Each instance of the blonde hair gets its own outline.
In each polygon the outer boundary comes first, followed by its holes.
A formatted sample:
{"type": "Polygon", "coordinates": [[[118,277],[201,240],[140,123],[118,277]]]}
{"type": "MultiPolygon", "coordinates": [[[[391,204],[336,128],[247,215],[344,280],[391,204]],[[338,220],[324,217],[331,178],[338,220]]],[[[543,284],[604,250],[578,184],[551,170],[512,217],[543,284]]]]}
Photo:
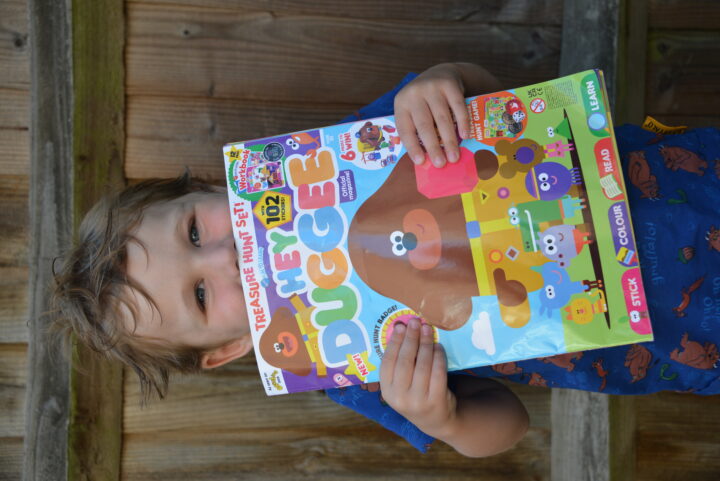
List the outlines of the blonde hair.
{"type": "Polygon", "coordinates": [[[167,393],[170,373],[174,371],[188,373],[199,371],[202,350],[195,347],[174,344],[137,336],[125,326],[122,314],[123,306],[131,312],[133,323],[137,323],[137,306],[130,293],[135,292],[143,296],[154,306],[154,302],[142,288],[126,276],[127,245],[131,241],[137,241],[132,234],[142,220],[144,211],[149,206],[178,198],[193,192],[212,191],[212,186],[186,173],[176,179],[150,179],[129,187],[114,195],[103,198],[89,211],[81,223],[76,244],[67,254],[60,270],[55,273],[52,303],[54,318],[52,331],[69,344],[73,334],[81,342],[103,357],[119,361],[132,368],[139,377],[143,403],[155,393],[162,399],[167,393]]]}

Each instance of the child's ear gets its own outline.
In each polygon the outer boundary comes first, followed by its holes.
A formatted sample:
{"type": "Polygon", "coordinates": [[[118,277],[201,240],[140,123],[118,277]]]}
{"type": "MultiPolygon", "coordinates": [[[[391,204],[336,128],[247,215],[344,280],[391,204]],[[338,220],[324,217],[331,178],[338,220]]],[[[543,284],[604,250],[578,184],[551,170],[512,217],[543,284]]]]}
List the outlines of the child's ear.
{"type": "Polygon", "coordinates": [[[225,345],[205,353],[201,357],[201,366],[204,370],[219,367],[229,362],[244,356],[253,348],[251,334],[246,335],[231,342],[225,345]]]}

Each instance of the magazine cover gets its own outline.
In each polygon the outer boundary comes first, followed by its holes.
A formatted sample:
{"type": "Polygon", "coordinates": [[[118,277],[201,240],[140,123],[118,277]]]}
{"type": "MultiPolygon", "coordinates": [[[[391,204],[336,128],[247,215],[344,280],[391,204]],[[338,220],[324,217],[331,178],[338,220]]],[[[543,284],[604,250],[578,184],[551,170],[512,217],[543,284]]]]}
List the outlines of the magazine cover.
{"type": "Polygon", "coordinates": [[[539,84],[466,99],[474,138],[461,141],[461,159],[438,170],[428,162],[416,167],[405,153],[392,116],[359,121],[224,146],[231,215],[257,362],[266,392],[272,395],[378,381],[381,359],[395,325],[415,315],[433,327],[435,339],[446,348],[449,371],[649,340],[653,339],[602,73],[591,70],[539,84]]]}

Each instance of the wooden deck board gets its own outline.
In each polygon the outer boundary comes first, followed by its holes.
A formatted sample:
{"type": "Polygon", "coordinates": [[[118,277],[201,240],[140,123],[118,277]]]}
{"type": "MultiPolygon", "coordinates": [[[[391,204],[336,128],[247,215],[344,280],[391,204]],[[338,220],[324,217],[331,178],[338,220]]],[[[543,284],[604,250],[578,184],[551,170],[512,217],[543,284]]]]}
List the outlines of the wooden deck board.
{"type": "Polygon", "coordinates": [[[720,23],[720,11],[716,0],[649,0],[649,25],[651,29],[668,29],[717,30],[720,23]]]}
{"type": "Polygon", "coordinates": [[[253,99],[312,103],[342,100],[350,104],[362,104],[374,98],[396,83],[408,71],[418,71],[442,61],[465,60],[484,64],[510,86],[518,86],[532,79],[550,78],[556,74],[559,55],[560,28],[556,26],[495,25],[476,22],[453,24],[350,19],[342,16],[326,17],[274,16],[266,12],[237,12],[234,16],[223,10],[201,9],[175,9],[131,3],[128,9],[127,92],[130,96],[142,94],[253,99]]]}
{"type": "Polygon", "coordinates": [[[123,480],[154,479],[235,479],[252,472],[265,479],[346,479],[358,479],[362,476],[380,479],[470,479],[478,472],[487,473],[487,479],[532,479],[545,480],[549,478],[549,390],[517,385],[513,387],[527,404],[533,422],[529,435],[516,449],[501,456],[484,460],[472,460],[460,457],[447,446],[439,444],[431,449],[431,454],[422,456],[400,438],[361,416],[330,401],[320,391],[268,398],[257,385],[257,373],[253,358],[247,358],[213,372],[174,380],[169,398],[140,409],[137,381],[127,372],[125,387],[123,480]],[[397,468],[390,473],[383,466],[387,461],[397,468]]]}
{"type": "Polygon", "coordinates": [[[0,401],[0,438],[22,438],[24,434],[25,419],[24,410],[24,402],[25,388],[27,381],[27,347],[23,344],[0,344],[0,401]]]}
{"type": "Polygon", "coordinates": [[[649,33],[649,43],[646,100],[647,111],[650,115],[657,114],[684,114],[713,116],[717,117],[720,108],[720,29],[710,32],[656,30],[649,33]]]}
{"type": "Polygon", "coordinates": [[[344,0],[341,7],[335,0],[317,0],[310,2],[300,2],[293,0],[148,0],[130,0],[128,4],[148,4],[170,6],[175,9],[179,6],[201,7],[205,9],[228,9],[235,12],[242,11],[268,11],[277,16],[290,15],[339,16],[357,19],[385,19],[390,18],[403,21],[432,22],[442,21],[451,22],[480,20],[491,23],[509,23],[533,25],[560,25],[561,17],[557,13],[562,7],[562,0],[487,0],[480,3],[474,0],[413,0],[411,6],[406,2],[390,2],[382,0],[344,0]]]}

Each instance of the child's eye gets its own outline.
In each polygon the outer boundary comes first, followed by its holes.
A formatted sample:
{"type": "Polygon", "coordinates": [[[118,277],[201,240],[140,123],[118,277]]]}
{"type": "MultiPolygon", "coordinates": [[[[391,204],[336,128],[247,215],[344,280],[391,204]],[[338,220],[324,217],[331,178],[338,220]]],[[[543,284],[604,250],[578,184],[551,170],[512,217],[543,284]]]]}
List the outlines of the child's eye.
{"type": "Polygon", "coordinates": [[[205,311],[205,291],[204,284],[205,283],[201,282],[195,287],[195,295],[197,303],[201,311],[205,311]]]}
{"type": "Polygon", "coordinates": [[[200,247],[200,237],[199,232],[196,225],[195,219],[193,218],[190,223],[189,232],[189,239],[192,244],[197,247],[200,247]]]}

